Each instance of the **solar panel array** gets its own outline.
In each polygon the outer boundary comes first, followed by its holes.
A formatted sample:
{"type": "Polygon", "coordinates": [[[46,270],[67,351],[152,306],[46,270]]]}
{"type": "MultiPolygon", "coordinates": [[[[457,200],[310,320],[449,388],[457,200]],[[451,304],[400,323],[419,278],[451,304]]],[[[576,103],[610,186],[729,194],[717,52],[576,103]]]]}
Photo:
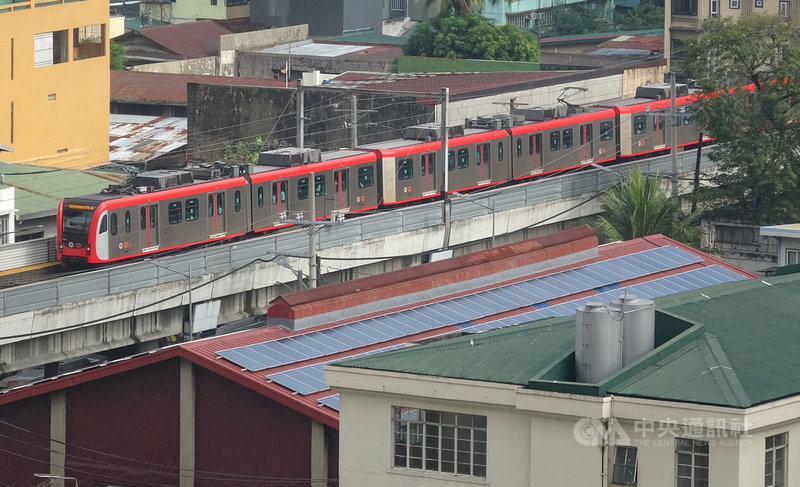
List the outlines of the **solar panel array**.
{"type": "Polygon", "coordinates": [[[333,409],[339,412],[340,397],[338,393],[333,395],[329,396],[319,399],[320,403],[333,409]]]}
{"type": "Polygon", "coordinates": [[[307,395],[322,391],[329,389],[324,381],[324,365],[345,359],[353,359],[379,353],[403,348],[405,344],[393,345],[395,346],[386,347],[347,357],[343,357],[289,370],[268,375],[267,379],[290,389],[302,395],[307,395]]]}
{"type": "Polygon", "coordinates": [[[666,295],[746,278],[737,273],[717,265],[713,265],[683,273],[596,294],[557,305],[544,307],[533,311],[476,325],[471,323],[464,324],[462,331],[466,332],[475,333],[533,321],[546,318],[568,316],[573,315],[577,308],[584,306],[589,302],[609,302],[621,296],[623,292],[643,298],[651,299],[666,295]]]}
{"type": "Polygon", "coordinates": [[[682,267],[703,260],[698,256],[672,246],[664,246],[599,262],[530,280],[512,284],[499,288],[463,296],[421,307],[368,319],[340,326],[218,352],[220,356],[246,369],[254,372],[274,367],[325,356],[395,339],[444,326],[455,325],[529,305],[540,305],[546,301],[581,292],[615,284],[654,273],[682,267]]]}

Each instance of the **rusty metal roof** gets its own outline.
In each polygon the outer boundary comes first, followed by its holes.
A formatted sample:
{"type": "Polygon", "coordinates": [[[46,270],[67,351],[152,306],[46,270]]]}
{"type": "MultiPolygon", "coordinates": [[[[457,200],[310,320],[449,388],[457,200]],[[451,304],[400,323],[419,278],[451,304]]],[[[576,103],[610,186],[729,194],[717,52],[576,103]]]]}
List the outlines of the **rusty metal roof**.
{"type": "Polygon", "coordinates": [[[263,25],[247,22],[237,22],[213,20],[197,20],[199,21],[168,25],[137,30],[136,34],[145,37],[167,49],[179,55],[184,59],[191,59],[219,55],[219,37],[224,35],[265,29],[263,25]]]}
{"type": "Polygon", "coordinates": [[[285,87],[285,81],[275,79],[245,78],[218,76],[192,75],[142,72],[136,71],[111,71],[111,100],[119,102],[141,102],[186,105],[187,99],[187,83],[200,83],[224,85],[257,86],[264,86],[285,87]]]}
{"type": "Polygon", "coordinates": [[[168,117],[110,114],[109,157],[110,162],[123,163],[144,162],[168,153],[185,146],[187,141],[187,119],[183,117],[168,117]]]}

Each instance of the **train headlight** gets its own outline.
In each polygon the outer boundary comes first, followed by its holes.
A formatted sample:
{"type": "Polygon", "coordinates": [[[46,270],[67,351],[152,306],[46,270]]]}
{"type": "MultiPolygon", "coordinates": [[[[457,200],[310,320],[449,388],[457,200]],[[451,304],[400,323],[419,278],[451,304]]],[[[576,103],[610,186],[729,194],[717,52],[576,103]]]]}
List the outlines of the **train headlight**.
{"type": "Polygon", "coordinates": [[[88,243],[86,247],[86,254],[88,257],[91,253],[91,247],[88,243]]]}

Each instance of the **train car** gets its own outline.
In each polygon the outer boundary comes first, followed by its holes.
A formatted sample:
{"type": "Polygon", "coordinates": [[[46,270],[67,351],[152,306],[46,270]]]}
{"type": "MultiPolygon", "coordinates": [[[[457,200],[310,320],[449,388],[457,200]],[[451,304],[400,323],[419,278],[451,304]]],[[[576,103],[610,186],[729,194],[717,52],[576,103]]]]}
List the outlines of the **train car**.
{"type": "Polygon", "coordinates": [[[192,171],[153,171],[139,174],[126,186],[112,186],[104,193],[64,199],[59,206],[57,220],[57,256],[60,261],[97,264],[144,256],[201,243],[207,243],[244,235],[250,230],[250,188],[245,177],[230,172],[227,177],[203,169],[216,179],[195,183],[192,171]]]}
{"type": "Polygon", "coordinates": [[[291,224],[286,220],[301,219],[310,219],[311,198],[314,198],[315,219],[328,217],[335,212],[342,214],[363,212],[377,208],[379,199],[378,160],[375,152],[360,150],[343,150],[324,152],[314,149],[285,148],[262,152],[259,156],[259,165],[251,167],[253,230],[261,232],[291,224]]]}
{"type": "Polygon", "coordinates": [[[614,110],[609,108],[589,107],[575,114],[566,116],[567,107],[562,105],[518,109],[514,113],[525,117],[526,122],[515,126],[510,129],[512,141],[512,169],[513,179],[520,180],[586,164],[607,162],[616,159],[616,145],[615,130],[616,116],[614,110]]]}

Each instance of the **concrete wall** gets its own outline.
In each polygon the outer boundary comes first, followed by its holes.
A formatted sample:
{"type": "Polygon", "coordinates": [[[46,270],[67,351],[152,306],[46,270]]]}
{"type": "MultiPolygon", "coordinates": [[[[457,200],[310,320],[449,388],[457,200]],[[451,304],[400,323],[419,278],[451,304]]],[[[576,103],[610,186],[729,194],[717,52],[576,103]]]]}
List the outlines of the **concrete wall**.
{"type": "Polygon", "coordinates": [[[341,35],[343,30],[344,0],[334,0],[322,2],[315,0],[258,0],[250,3],[250,21],[257,22],[273,27],[283,27],[307,23],[309,27],[309,35],[319,37],[341,35]]]}
{"type": "Polygon", "coordinates": [[[176,74],[209,75],[218,75],[218,58],[214,56],[210,57],[164,62],[134,66],[131,70],[136,71],[176,74]]]}
{"type": "MultiPolygon", "coordinates": [[[[348,71],[362,71],[384,73],[394,72],[394,59],[382,59],[351,57],[335,57],[303,56],[291,55],[291,71],[320,71],[324,73],[342,73],[348,71]]],[[[236,76],[256,78],[275,78],[278,72],[284,68],[289,59],[286,54],[251,52],[237,52],[236,76]]]]}
{"type": "Polygon", "coordinates": [[[236,50],[240,50],[244,51],[251,50],[263,49],[293,42],[305,40],[308,38],[308,24],[296,25],[250,32],[231,34],[220,36],[220,51],[236,50]]]}
{"type": "Polygon", "coordinates": [[[343,22],[342,27],[344,31],[358,29],[371,28],[374,32],[379,33],[382,31],[382,21],[384,17],[385,19],[383,5],[387,2],[381,1],[347,0],[342,0],[343,4],[343,22]]]}

